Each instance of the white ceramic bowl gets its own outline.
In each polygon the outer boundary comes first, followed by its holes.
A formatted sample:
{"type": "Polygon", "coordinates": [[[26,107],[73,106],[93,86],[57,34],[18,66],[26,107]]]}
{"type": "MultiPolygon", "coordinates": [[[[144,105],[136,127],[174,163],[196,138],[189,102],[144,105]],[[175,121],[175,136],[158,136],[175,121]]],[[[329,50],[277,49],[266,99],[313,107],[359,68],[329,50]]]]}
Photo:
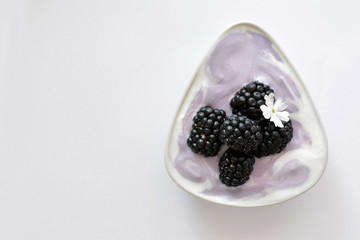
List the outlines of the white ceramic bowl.
{"type": "Polygon", "coordinates": [[[165,153],[165,162],[167,171],[174,182],[186,191],[200,198],[219,204],[241,207],[248,207],[263,206],[282,202],[293,198],[310,189],[321,177],[325,169],[328,157],[327,141],[325,132],[320,120],[318,114],[302,81],[279,47],[269,35],[259,27],[249,23],[239,23],[226,30],[215,43],[201,64],[192,81],[182,101],[172,126],[165,153]],[[282,153],[257,159],[249,181],[240,187],[230,188],[222,184],[218,178],[218,161],[226,149],[224,145],[217,156],[208,158],[192,153],[186,143],[191,127],[193,117],[201,106],[208,105],[226,110],[228,117],[231,113],[229,102],[237,90],[253,80],[258,80],[267,84],[275,90],[275,96],[284,99],[287,103],[294,130],[294,137],[282,153]]]}

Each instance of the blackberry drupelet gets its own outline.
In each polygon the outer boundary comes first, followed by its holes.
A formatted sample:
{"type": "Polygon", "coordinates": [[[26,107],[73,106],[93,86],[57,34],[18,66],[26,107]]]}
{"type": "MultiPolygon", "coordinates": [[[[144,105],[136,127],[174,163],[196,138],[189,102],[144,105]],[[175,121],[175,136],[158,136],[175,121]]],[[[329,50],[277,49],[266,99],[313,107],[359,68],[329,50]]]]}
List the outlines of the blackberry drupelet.
{"type": "Polygon", "coordinates": [[[255,120],[259,120],[263,118],[262,112],[260,106],[265,104],[264,96],[274,92],[269,86],[258,81],[254,81],[242,87],[243,88],[236,92],[235,96],[231,99],[230,104],[233,114],[240,113],[250,118],[255,120]]]}
{"type": "Polygon", "coordinates": [[[228,146],[238,151],[242,152],[249,153],[255,150],[261,142],[263,138],[260,125],[257,124],[257,122],[239,114],[235,114],[226,119],[221,126],[220,131],[220,140],[228,146]]]}
{"type": "Polygon", "coordinates": [[[239,152],[229,148],[224,154],[221,158],[219,164],[219,177],[222,183],[229,187],[235,187],[243,184],[249,180],[249,176],[252,172],[255,161],[254,157],[239,152]]]}
{"type": "Polygon", "coordinates": [[[187,140],[188,145],[194,153],[198,153],[206,157],[215,156],[219,151],[221,144],[222,144],[219,138],[220,126],[224,121],[226,117],[225,110],[215,109],[209,106],[203,106],[197,113],[193,118],[193,122],[192,129],[189,136],[187,140]]]}
{"type": "Polygon", "coordinates": [[[276,127],[272,121],[266,121],[262,122],[263,141],[262,142],[253,153],[256,157],[260,157],[267,156],[271,154],[280,153],[286,146],[291,140],[293,136],[293,129],[292,124],[290,119],[288,122],[283,122],[284,127],[282,128],[276,127]]]}

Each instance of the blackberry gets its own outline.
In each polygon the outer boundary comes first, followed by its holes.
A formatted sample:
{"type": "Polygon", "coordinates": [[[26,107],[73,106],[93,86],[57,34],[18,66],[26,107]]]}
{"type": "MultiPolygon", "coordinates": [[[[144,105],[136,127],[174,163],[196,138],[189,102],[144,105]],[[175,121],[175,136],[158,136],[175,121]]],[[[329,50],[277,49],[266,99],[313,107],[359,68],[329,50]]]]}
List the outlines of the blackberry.
{"type": "Polygon", "coordinates": [[[228,146],[238,151],[242,152],[249,153],[255,150],[261,142],[263,137],[261,132],[261,128],[256,121],[247,118],[247,117],[236,114],[231,116],[227,119],[224,122],[221,126],[220,131],[220,140],[228,146]]]}
{"type": "Polygon", "coordinates": [[[293,129],[292,124],[290,119],[288,122],[283,122],[284,127],[282,128],[276,127],[273,122],[268,121],[264,121],[262,124],[263,140],[262,142],[253,153],[256,157],[260,157],[267,156],[271,154],[280,153],[286,146],[291,140],[293,136],[293,129]]]}
{"type": "Polygon", "coordinates": [[[214,156],[219,152],[220,147],[222,143],[219,139],[220,126],[224,121],[226,117],[225,110],[215,109],[209,106],[203,106],[197,113],[193,118],[193,122],[192,129],[189,136],[187,140],[187,144],[191,149],[195,153],[199,153],[205,157],[214,156]]]}
{"type": "Polygon", "coordinates": [[[239,152],[229,148],[224,154],[221,158],[219,164],[219,177],[222,183],[229,187],[233,187],[238,186],[243,184],[249,180],[249,176],[253,170],[253,166],[255,162],[255,157],[251,156],[239,152]]]}
{"type": "Polygon", "coordinates": [[[246,116],[252,119],[259,120],[263,118],[262,112],[260,106],[265,104],[264,96],[274,92],[269,86],[258,81],[254,81],[242,87],[243,88],[236,92],[235,96],[231,99],[230,104],[233,114],[241,113],[241,114],[246,116]]]}

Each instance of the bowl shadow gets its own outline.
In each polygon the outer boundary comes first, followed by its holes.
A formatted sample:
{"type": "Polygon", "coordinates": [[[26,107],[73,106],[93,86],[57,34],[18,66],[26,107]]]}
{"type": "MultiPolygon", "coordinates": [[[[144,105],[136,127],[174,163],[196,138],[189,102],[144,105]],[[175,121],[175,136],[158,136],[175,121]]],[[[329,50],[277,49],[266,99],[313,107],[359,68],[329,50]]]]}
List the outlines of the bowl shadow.
{"type": "MultiPolygon", "coordinates": [[[[345,224],[338,224],[336,230],[324,232],[325,224],[330,224],[327,226],[335,226],[333,220],[334,208],[342,209],[347,208],[346,201],[341,196],[340,186],[337,187],[335,175],[331,171],[327,171],[317,185],[309,191],[289,201],[270,206],[251,208],[238,208],[219,205],[194,197],[188,198],[191,202],[189,205],[193,207],[193,211],[198,218],[202,228],[207,235],[207,239],[211,240],[252,239],[273,239],[277,237],[281,239],[285,239],[295,232],[300,233],[296,236],[292,235],[290,239],[307,239],[312,236],[315,239],[326,234],[332,239],[340,239],[339,234],[346,230],[342,229],[345,224]]],[[[336,221],[345,222],[349,211],[342,214],[336,214],[336,221]]]]}

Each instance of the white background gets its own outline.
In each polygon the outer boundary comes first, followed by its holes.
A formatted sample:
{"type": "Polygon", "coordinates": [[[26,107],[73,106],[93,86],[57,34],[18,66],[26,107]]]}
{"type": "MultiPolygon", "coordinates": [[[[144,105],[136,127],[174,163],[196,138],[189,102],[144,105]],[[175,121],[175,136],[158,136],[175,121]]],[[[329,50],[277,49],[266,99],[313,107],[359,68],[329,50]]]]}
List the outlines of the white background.
{"type": "Polygon", "coordinates": [[[360,5],[358,1],[229,1],[162,1],[52,0],[42,1],[0,0],[0,240],[115,239],[207,239],[211,240],[246,239],[360,239],[360,144],[359,112],[360,86],[360,5]],[[329,161],[324,176],[314,188],[293,200],[274,206],[246,209],[220,206],[195,198],[177,187],[167,175],[163,157],[167,134],[173,117],[189,82],[206,53],[217,37],[228,27],[234,23],[247,20],[258,24],[273,36],[295,67],[306,84],[323,121],[329,140],[329,161]]]}

